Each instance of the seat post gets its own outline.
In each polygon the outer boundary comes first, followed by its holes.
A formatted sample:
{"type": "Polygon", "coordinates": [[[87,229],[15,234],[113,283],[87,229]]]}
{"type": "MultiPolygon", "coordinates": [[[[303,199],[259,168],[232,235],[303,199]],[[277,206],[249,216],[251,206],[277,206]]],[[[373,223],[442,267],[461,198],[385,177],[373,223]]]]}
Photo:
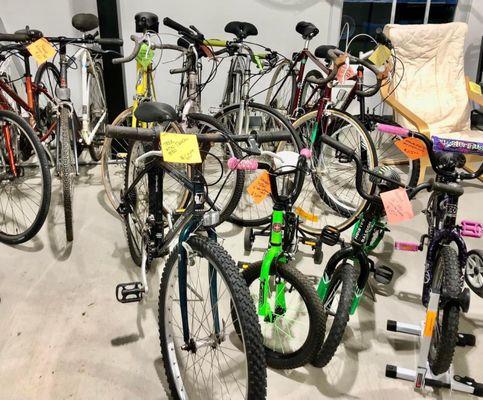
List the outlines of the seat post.
{"type": "Polygon", "coordinates": [[[309,45],[310,39],[307,39],[305,40],[304,49],[308,49],[309,45]]]}

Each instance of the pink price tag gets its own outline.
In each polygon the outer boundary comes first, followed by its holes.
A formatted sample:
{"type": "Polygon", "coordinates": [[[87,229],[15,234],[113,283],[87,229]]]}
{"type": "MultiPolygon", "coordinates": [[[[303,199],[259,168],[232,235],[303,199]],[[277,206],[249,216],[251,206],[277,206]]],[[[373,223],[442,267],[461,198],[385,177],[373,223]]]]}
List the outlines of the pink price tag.
{"type": "Polygon", "coordinates": [[[410,220],[414,217],[414,213],[409,199],[406,192],[402,187],[397,189],[381,193],[381,197],[386,212],[387,218],[389,224],[394,224],[409,220],[410,220]]]}
{"type": "Polygon", "coordinates": [[[342,85],[347,80],[351,79],[355,74],[355,73],[351,66],[346,64],[343,65],[338,68],[337,79],[342,85]]]}

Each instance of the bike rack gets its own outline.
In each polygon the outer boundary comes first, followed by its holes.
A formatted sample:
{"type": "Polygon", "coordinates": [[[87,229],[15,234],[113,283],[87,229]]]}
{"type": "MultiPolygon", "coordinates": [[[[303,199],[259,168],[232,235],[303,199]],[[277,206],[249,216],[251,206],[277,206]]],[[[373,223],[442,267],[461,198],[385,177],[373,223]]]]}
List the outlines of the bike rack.
{"type": "MultiPolygon", "coordinates": [[[[467,393],[479,397],[483,397],[483,383],[478,383],[472,378],[465,376],[454,375],[452,363],[447,372],[439,375],[435,375],[431,372],[428,361],[431,339],[439,303],[439,293],[431,293],[429,303],[426,314],[426,319],[420,325],[416,325],[390,320],[387,321],[387,331],[398,332],[412,335],[420,337],[420,347],[416,370],[408,369],[388,364],[386,366],[385,376],[389,378],[406,380],[413,382],[415,390],[422,392],[426,386],[436,388],[448,388],[455,391],[467,393]]],[[[470,334],[465,334],[459,333],[457,346],[475,346],[475,336],[470,334]]]]}

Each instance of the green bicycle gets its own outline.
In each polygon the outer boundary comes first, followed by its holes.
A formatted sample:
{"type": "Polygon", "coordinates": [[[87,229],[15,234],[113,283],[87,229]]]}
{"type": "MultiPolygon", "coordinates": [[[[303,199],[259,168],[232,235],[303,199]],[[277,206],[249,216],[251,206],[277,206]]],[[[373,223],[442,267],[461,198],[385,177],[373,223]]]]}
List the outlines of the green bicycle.
{"type": "MultiPolygon", "coordinates": [[[[299,218],[292,210],[293,203],[301,191],[307,164],[307,157],[310,152],[304,148],[299,156],[296,152],[286,151],[275,154],[268,151],[261,151],[262,155],[272,156],[274,166],[270,163],[259,163],[255,160],[243,160],[231,159],[228,164],[231,169],[241,169],[248,170],[263,169],[262,174],[268,174],[271,194],[274,203],[271,223],[265,235],[270,237],[269,246],[262,261],[243,265],[242,274],[250,290],[251,295],[257,305],[257,310],[262,331],[267,362],[270,367],[281,369],[297,368],[310,362],[321,346],[325,332],[326,317],[321,302],[308,278],[296,269],[292,262],[300,239],[297,237],[299,218]],[[281,180],[280,191],[277,180],[281,180]],[[294,175],[293,181],[289,178],[294,175]]],[[[246,232],[253,232],[250,227],[246,232]]]]}

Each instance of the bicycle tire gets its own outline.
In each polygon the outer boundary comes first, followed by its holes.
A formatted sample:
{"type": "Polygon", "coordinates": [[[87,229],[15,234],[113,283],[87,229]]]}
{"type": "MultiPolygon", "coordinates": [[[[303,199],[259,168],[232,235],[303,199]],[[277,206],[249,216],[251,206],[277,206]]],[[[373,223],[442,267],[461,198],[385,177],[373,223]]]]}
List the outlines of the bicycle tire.
{"type": "MultiPolygon", "coordinates": [[[[284,353],[276,349],[271,348],[267,343],[266,337],[264,335],[264,345],[267,363],[267,366],[278,369],[292,369],[300,367],[310,362],[319,350],[322,344],[325,333],[325,325],[327,317],[323,310],[322,304],[314,288],[307,278],[298,270],[290,264],[284,264],[272,263],[271,275],[276,276],[286,281],[291,286],[290,293],[294,290],[299,293],[307,310],[309,322],[309,330],[306,338],[301,347],[292,352],[284,353]]],[[[249,266],[241,272],[248,288],[252,285],[259,285],[259,280],[262,262],[258,261],[249,265],[249,266]]],[[[259,317],[259,322],[262,327],[262,336],[264,331],[264,324],[273,324],[272,322],[264,321],[263,317],[259,317]]],[[[302,313],[300,307],[297,307],[297,316],[302,313]]],[[[253,303],[257,304],[258,300],[253,303]]],[[[258,295],[258,287],[256,292],[258,295]]],[[[292,330],[289,334],[293,334],[292,330]]]]}
{"type": "MultiPolygon", "coordinates": [[[[319,225],[310,224],[310,220],[306,219],[302,221],[300,226],[303,231],[312,234],[320,234],[323,227],[328,224],[333,226],[340,231],[346,230],[356,222],[359,216],[367,206],[367,201],[359,197],[355,190],[355,184],[353,190],[357,197],[359,203],[354,205],[354,209],[349,209],[345,207],[343,201],[338,201],[333,194],[327,191],[322,182],[317,176],[317,168],[315,168],[312,174],[312,181],[316,191],[324,203],[340,217],[343,218],[343,222],[338,220],[334,223],[322,223],[323,218],[319,218],[314,212],[310,213],[318,217],[316,222],[321,221],[319,225]]],[[[366,146],[368,163],[371,170],[378,165],[377,155],[372,140],[364,126],[356,119],[346,112],[334,109],[326,109],[324,115],[334,115],[338,118],[351,124],[351,126],[356,127],[358,135],[361,137],[366,146]]],[[[311,120],[315,120],[317,116],[317,110],[304,115],[294,122],[294,130],[311,120]]],[[[373,193],[375,186],[374,182],[367,181],[371,188],[365,188],[369,193],[373,193]]],[[[300,194],[295,204],[297,205],[305,199],[300,194]]],[[[339,179],[341,175],[333,173],[334,177],[339,179]]],[[[309,139],[305,137],[305,142],[309,139]]],[[[299,206],[304,209],[303,205],[299,206]]],[[[301,132],[298,133],[303,136],[301,132]]]]}
{"type": "MultiPolygon", "coordinates": [[[[56,99],[55,89],[60,83],[60,73],[57,67],[51,62],[45,62],[39,66],[37,70],[34,78],[34,82],[37,87],[43,84],[45,85],[44,79],[46,74],[50,71],[56,81],[52,83],[49,77],[49,88],[46,88],[52,98],[56,99]]],[[[50,128],[51,125],[50,122],[54,123],[49,118],[47,125],[49,126],[45,126],[44,117],[45,119],[44,111],[41,106],[40,96],[43,94],[38,90],[34,92],[34,113],[35,119],[38,125],[38,129],[42,130],[50,128]]],[[[56,117],[53,109],[52,111],[52,117],[56,117]]]]}
{"type": "MultiPolygon", "coordinates": [[[[331,298],[331,293],[337,290],[341,284],[341,292],[337,309],[334,313],[333,320],[323,344],[312,362],[315,367],[323,367],[327,365],[336,353],[338,347],[342,341],[345,330],[349,319],[351,306],[355,295],[354,289],[356,281],[354,266],[348,263],[344,263],[336,267],[329,284],[325,298],[323,301],[326,313],[329,306],[328,302],[331,298]]],[[[328,321],[333,318],[328,312],[328,321]]]]}
{"type": "Polygon", "coordinates": [[[289,116],[289,111],[291,110],[294,99],[296,88],[296,78],[294,69],[291,71],[290,75],[284,83],[283,80],[285,75],[286,77],[287,72],[282,70],[288,66],[289,68],[292,63],[290,60],[284,60],[277,66],[272,76],[269,87],[266,94],[265,105],[275,109],[282,114],[285,110],[285,115],[289,116]],[[276,101],[276,99],[272,98],[272,95],[277,93],[278,87],[276,86],[284,84],[289,92],[289,97],[288,102],[284,100],[280,106],[276,101]],[[281,75],[285,73],[282,77],[281,75]]]}
{"type": "MultiPolygon", "coordinates": [[[[315,95],[315,101],[309,105],[308,110],[307,108],[306,99],[307,93],[311,88],[313,94],[313,91],[318,91],[320,94],[320,88],[315,84],[308,81],[307,78],[312,77],[319,79],[323,77],[322,73],[318,70],[314,69],[309,71],[305,76],[303,82],[301,90],[300,99],[299,97],[298,111],[303,110],[304,114],[311,111],[315,110],[319,103],[320,95],[315,95]]],[[[312,100],[314,97],[312,95],[312,100]]]]}
{"type": "MultiPolygon", "coordinates": [[[[99,85],[101,89],[101,93],[103,100],[105,109],[103,110],[106,114],[102,123],[103,129],[99,128],[96,133],[93,139],[93,143],[88,146],[88,150],[92,160],[97,162],[101,160],[104,141],[105,139],[105,128],[107,125],[108,118],[107,114],[107,107],[105,90],[102,65],[98,62],[94,62],[94,68],[96,72],[95,76],[92,72],[88,71],[88,82],[90,82],[97,76],[99,79],[99,85]],[[96,146],[100,140],[101,141],[100,145],[96,146]],[[92,77],[89,79],[89,75],[92,77]]],[[[91,124],[90,131],[94,128],[97,122],[93,124],[92,115],[89,115],[91,124]]],[[[89,97],[92,101],[92,91],[89,87],[89,97]]],[[[92,105],[90,105],[89,108],[90,113],[92,114],[92,105]]]]}
{"type": "Polygon", "coordinates": [[[468,252],[467,263],[465,269],[465,280],[469,288],[476,294],[480,297],[483,297],[483,251],[479,250],[472,250],[468,252]]]}
{"type": "MultiPolygon", "coordinates": [[[[228,219],[231,222],[240,226],[260,226],[270,222],[273,206],[273,202],[270,196],[259,204],[256,204],[254,208],[258,214],[252,217],[251,208],[255,203],[245,195],[246,188],[251,181],[252,175],[245,173],[245,182],[241,192],[241,196],[238,205],[228,219]],[[240,211],[246,208],[250,215],[246,216],[240,216],[240,211]]],[[[300,152],[303,146],[301,141],[294,130],[290,122],[281,114],[275,110],[265,105],[253,102],[249,102],[246,106],[258,113],[261,113],[270,116],[263,123],[269,122],[269,124],[277,123],[291,133],[292,139],[291,145],[296,152],[300,152]]],[[[234,128],[223,121],[230,116],[230,113],[236,112],[235,118],[241,105],[237,104],[226,107],[213,117],[225,125],[230,133],[235,134],[239,134],[234,128]]],[[[277,149],[286,142],[277,142],[276,149],[277,149]]]]}
{"type": "Polygon", "coordinates": [[[74,237],[73,230],[73,174],[75,173],[73,167],[72,146],[76,144],[71,143],[72,138],[69,117],[69,112],[67,108],[63,107],[60,112],[60,132],[61,136],[60,140],[61,154],[61,165],[60,174],[62,183],[64,216],[65,220],[66,238],[68,242],[72,242],[74,237]]]}
{"type": "MultiPolygon", "coordinates": [[[[34,237],[39,231],[43,225],[46,219],[50,205],[51,197],[51,177],[49,169],[49,163],[45,152],[38,137],[25,119],[13,112],[8,110],[0,110],[0,120],[11,120],[25,133],[35,152],[38,159],[39,169],[42,179],[42,195],[39,204],[39,208],[35,217],[29,227],[22,232],[18,232],[12,234],[0,228],[0,242],[12,245],[24,243],[34,237]]],[[[33,187],[29,187],[28,190],[31,191],[33,187]]],[[[16,206],[21,207],[21,202],[16,206]]]]}
{"type": "MultiPolygon", "coordinates": [[[[445,301],[443,296],[448,296],[456,299],[461,291],[462,276],[457,252],[452,248],[448,246],[442,246],[436,258],[435,271],[442,270],[442,282],[437,282],[433,281],[432,288],[440,291],[442,298],[438,307],[438,311],[432,334],[430,348],[428,356],[428,363],[433,374],[438,375],[448,371],[451,365],[454,353],[458,340],[458,332],[460,308],[458,303],[453,301],[445,301]]],[[[433,279],[435,275],[433,272],[433,279]]]]}
{"type": "MultiPolygon", "coordinates": [[[[257,320],[255,308],[250,298],[248,290],[231,257],[220,245],[204,237],[192,236],[186,242],[196,254],[207,260],[214,268],[220,278],[220,283],[224,282],[231,297],[230,307],[234,307],[243,337],[241,342],[242,352],[246,360],[247,382],[246,394],[242,398],[253,399],[266,399],[266,362],[263,349],[261,332],[257,320]]],[[[164,368],[171,394],[175,399],[185,398],[192,395],[185,390],[183,373],[187,374],[186,369],[181,369],[177,353],[183,351],[175,342],[177,337],[172,332],[175,327],[177,318],[168,314],[175,306],[175,299],[169,294],[170,290],[176,291],[179,279],[176,275],[178,258],[178,244],[170,254],[163,270],[160,286],[158,308],[159,312],[158,325],[161,350],[164,368]]],[[[206,374],[212,373],[215,368],[204,368],[206,374]]],[[[194,314],[195,303],[192,308],[188,307],[188,311],[194,314]]],[[[196,394],[200,395],[203,391],[195,387],[196,394]]],[[[192,265],[187,270],[191,273],[196,266],[192,265]]],[[[220,298],[217,297],[217,307],[220,307],[220,298]]],[[[237,393],[228,393],[229,399],[237,393]]],[[[212,392],[208,398],[216,398],[212,392]]],[[[202,319],[211,322],[212,318],[202,319]]],[[[217,347],[212,349],[212,354],[216,351],[217,347]]],[[[235,357],[234,353],[230,353],[230,357],[235,357]]],[[[238,362],[235,368],[240,368],[238,362]]],[[[192,320],[190,314],[187,319],[192,320]]],[[[188,276],[186,281],[190,282],[188,276]]],[[[196,358],[196,353],[192,356],[196,358]]]]}

